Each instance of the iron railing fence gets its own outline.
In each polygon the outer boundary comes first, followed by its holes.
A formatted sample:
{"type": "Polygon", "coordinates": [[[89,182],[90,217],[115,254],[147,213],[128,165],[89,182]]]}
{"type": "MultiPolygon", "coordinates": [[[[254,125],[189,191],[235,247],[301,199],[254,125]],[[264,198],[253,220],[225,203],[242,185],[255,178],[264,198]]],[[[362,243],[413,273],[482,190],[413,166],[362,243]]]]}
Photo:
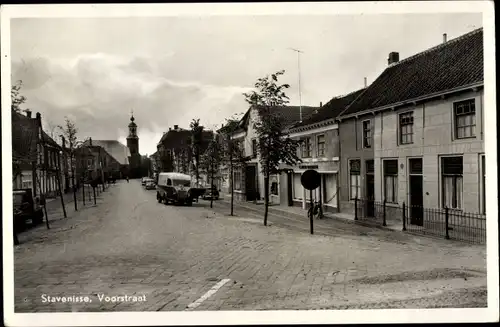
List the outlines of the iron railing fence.
{"type": "Polygon", "coordinates": [[[401,224],[403,231],[420,234],[436,236],[476,244],[486,244],[486,215],[447,208],[437,209],[420,206],[408,206],[403,201],[402,205],[370,200],[371,199],[355,199],[355,220],[361,221],[383,226],[401,224]]]}

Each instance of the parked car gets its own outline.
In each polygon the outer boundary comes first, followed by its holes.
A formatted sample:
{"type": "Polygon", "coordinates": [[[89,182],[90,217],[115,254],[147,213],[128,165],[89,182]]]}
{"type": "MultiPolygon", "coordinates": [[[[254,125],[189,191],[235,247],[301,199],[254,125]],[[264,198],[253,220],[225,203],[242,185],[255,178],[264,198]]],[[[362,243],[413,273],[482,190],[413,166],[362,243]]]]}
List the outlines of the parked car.
{"type": "Polygon", "coordinates": [[[39,203],[33,199],[32,193],[31,189],[18,189],[13,191],[14,227],[17,230],[24,230],[26,226],[26,221],[30,220],[32,225],[36,225],[43,222],[43,212],[42,208],[39,203]]]}
{"type": "Polygon", "coordinates": [[[156,184],[153,179],[150,179],[146,181],[145,185],[145,189],[148,190],[154,189],[156,188],[156,184]]]}
{"type": "Polygon", "coordinates": [[[202,197],[205,200],[209,200],[213,199],[214,200],[218,200],[219,198],[219,192],[216,187],[208,187],[204,193],[202,197]]]}

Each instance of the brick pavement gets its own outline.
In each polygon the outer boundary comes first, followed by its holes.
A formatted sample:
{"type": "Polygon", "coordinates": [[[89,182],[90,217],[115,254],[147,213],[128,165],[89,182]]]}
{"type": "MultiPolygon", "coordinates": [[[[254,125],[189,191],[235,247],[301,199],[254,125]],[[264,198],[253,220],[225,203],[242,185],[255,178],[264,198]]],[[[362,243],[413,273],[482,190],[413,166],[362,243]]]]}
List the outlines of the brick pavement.
{"type": "Polygon", "coordinates": [[[261,215],[236,208],[237,217],[226,216],[227,208],[218,202],[212,211],[205,200],[191,207],[175,207],[157,203],[154,192],[142,189],[138,180],[116,185],[104,193],[105,201],[74,214],[71,219],[63,220],[50,231],[39,230],[32,233],[46,232],[45,236],[22,239],[23,244],[15,248],[15,312],[92,311],[161,311],[184,310],[222,279],[231,280],[194,310],[273,309],[307,309],[393,307],[429,307],[454,305],[462,307],[486,306],[485,248],[423,238],[360,226],[343,224],[332,226],[329,233],[310,235],[298,223],[297,228],[281,228],[277,217],[270,217],[271,226],[263,227],[261,215]],[[42,303],[41,294],[90,296],[91,303],[42,303]],[[99,302],[98,294],[110,296],[126,294],[147,297],[145,302],[99,302]]]}

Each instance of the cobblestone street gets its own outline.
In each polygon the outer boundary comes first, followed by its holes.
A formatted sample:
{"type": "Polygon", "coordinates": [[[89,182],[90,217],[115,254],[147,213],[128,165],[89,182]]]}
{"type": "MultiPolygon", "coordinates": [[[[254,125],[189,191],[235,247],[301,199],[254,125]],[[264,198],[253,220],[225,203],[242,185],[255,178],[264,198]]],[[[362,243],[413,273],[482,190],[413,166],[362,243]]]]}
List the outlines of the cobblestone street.
{"type": "Polygon", "coordinates": [[[49,231],[40,226],[19,235],[21,245],[15,247],[15,312],[22,312],[222,310],[283,309],[415,308],[456,307],[486,307],[486,247],[468,245],[446,240],[426,238],[335,221],[317,223],[317,233],[309,236],[306,223],[273,214],[269,216],[270,226],[263,226],[261,214],[235,206],[236,217],[228,216],[228,204],[219,200],[211,210],[207,201],[201,201],[190,208],[157,203],[154,191],[144,190],[137,179],[129,182],[120,181],[101,194],[97,204],[71,214],[67,219],[55,219],[49,231]],[[73,296],[89,296],[89,302],[48,303],[46,296],[73,296]],[[112,297],[128,295],[135,301],[112,297]]]}

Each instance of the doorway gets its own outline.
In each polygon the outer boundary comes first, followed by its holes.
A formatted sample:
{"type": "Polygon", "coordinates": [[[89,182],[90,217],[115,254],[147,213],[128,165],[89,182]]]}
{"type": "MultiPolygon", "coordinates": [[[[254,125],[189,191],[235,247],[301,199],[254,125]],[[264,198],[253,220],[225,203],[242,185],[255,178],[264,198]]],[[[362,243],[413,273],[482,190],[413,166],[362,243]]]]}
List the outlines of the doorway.
{"type": "Polygon", "coordinates": [[[293,176],[292,172],[289,171],[287,174],[287,194],[288,206],[293,206],[293,176]]]}
{"type": "Polygon", "coordinates": [[[245,186],[246,200],[249,201],[253,201],[257,200],[257,196],[256,173],[256,166],[254,165],[248,165],[245,169],[245,186]]]}
{"type": "Polygon", "coordinates": [[[423,185],[422,162],[422,158],[415,158],[413,159],[409,159],[410,176],[409,181],[409,193],[410,215],[410,223],[419,226],[423,226],[423,218],[424,214],[423,205],[423,185]]]}
{"type": "Polygon", "coordinates": [[[367,160],[366,163],[366,217],[375,217],[375,189],[374,166],[374,160],[367,160]]]}

